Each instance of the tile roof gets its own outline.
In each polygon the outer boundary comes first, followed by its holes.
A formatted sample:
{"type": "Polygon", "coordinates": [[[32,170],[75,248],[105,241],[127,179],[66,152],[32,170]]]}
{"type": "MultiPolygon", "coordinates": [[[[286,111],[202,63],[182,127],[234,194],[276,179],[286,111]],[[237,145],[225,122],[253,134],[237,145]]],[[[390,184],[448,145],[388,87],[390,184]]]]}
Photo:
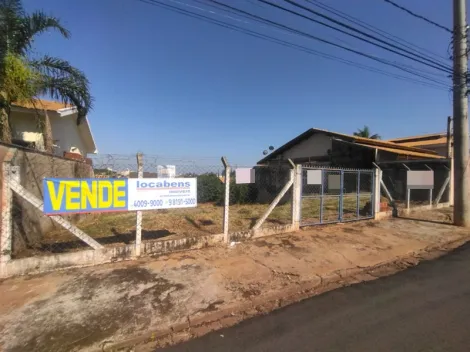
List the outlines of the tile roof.
{"type": "Polygon", "coordinates": [[[400,142],[399,144],[404,146],[413,147],[435,145],[443,145],[447,144],[447,137],[440,137],[440,138],[428,140],[421,140],[409,142],[400,142]]]}
{"type": "Polygon", "coordinates": [[[426,152],[419,152],[408,150],[398,149],[389,147],[377,146],[373,146],[365,144],[359,143],[355,143],[353,144],[373,149],[376,149],[388,152],[394,153],[394,154],[407,156],[416,157],[427,159],[444,159],[444,157],[431,152],[432,151],[426,152]]]}
{"type": "Polygon", "coordinates": [[[438,139],[442,137],[446,137],[447,133],[443,132],[428,134],[413,136],[403,137],[387,140],[389,142],[401,143],[421,140],[438,139]]]}
{"type": "Polygon", "coordinates": [[[56,111],[62,109],[73,107],[73,105],[65,104],[61,102],[38,99],[39,100],[36,100],[34,105],[30,102],[17,103],[13,103],[14,106],[20,107],[28,109],[38,109],[52,111],[56,111]]]}

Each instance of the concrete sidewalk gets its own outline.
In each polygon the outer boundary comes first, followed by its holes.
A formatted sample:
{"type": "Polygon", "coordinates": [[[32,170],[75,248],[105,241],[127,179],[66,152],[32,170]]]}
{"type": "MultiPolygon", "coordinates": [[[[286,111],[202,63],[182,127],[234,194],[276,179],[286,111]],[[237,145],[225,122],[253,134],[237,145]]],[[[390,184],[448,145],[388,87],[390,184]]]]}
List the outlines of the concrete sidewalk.
{"type": "MultiPolygon", "coordinates": [[[[423,258],[434,257],[460,245],[470,238],[470,231],[440,223],[405,219],[391,219],[378,222],[369,221],[315,228],[291,234],[267,237],[226,247],[216,247],[178,253],[131,262],[123,262],[99,266],[4,280],[0,284],[0,341],[3,351],[94,351],[136,345],[135,350],[145,350],[197,336],[214,329],[233,324],[247,317],[269,311],[289,303],[343,285],[375,278],[413,265],[423,258]]],[[[412,214],[409,218],[425,216],[432,219],[447,220],[446,209],[430,213],[412,214]]]]}

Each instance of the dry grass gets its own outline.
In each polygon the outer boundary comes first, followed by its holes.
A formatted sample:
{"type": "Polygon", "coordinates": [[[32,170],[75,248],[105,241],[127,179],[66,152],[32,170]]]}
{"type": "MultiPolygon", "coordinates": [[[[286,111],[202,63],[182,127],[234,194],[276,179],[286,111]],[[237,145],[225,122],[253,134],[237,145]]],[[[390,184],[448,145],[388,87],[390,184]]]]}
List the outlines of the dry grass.
{"type": "MultiPolygon", "coordinates": [[[[143,240],[156,239],[169,236],[174,237],[193,235],[204,235],[221,233],[223,224],[223,207],[212,204],[200,204],[195,208],[147,211],[143,212],[143,240]]],[[[134,212],[126,212],[124,213],[114,213],[92,214],[77,224],[79,228],[103,244],[112,244],[133,243],[135,236],[136,217],[134,212]]],[[[229,226],[230,232],[250,230],[268,208],[269,204],[246,204],[244,205],[231,205],[229,226]]],[[[291,223],[291,204],[288,202],[275,208],[262,227],[266,227],[291,223]]],[[[302,202],[302,221],[319,222],[320,210],[320,199],[304,198],[302,202]]],[[[80,245],[76,238],[65,230],[58,229],[49,233],[43,243],[54,244],[70,242],[74,244],[80,245]]],[[[323,221],[334,221],[338,219],[338,197],[324,197],[323,221]]],[[[343,209],[344,218],[356,218],[356,205],[356,196],[344,196],[343,209]]],[[[370,196],[361,196],[359,200],[361,215],[366,216],[362,210],[370,200],[370,196]]]]}

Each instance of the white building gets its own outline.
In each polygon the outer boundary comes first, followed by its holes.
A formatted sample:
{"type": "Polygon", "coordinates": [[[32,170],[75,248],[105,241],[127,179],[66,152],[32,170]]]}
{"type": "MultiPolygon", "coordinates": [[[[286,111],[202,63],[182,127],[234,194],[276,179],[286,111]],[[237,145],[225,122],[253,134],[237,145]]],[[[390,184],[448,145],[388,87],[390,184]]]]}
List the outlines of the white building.
{"type": "Polygon", "coordinates": [[[38,125],[38,119],[37,114],[43,115],[46,110],[50,119],[55,155],[64,156],[68,153],[78,154],[85,157],[89,154],[96,154],[97,150],[88,119],[86,118],[77,126],[78,110],[74,107],[58,102],[43,100],[37,100],[36,107],[29,103],[12,105],[11,117],[13,144],[28,146],[44,151],[44,140],[42,132],[38,125]]]}
{"type": "Polygon", "coordinates": [[[158,178],[175,178],[176,176],[176,166],[174,165],[158,165],[157,168],[157,172],[158,178]]]}

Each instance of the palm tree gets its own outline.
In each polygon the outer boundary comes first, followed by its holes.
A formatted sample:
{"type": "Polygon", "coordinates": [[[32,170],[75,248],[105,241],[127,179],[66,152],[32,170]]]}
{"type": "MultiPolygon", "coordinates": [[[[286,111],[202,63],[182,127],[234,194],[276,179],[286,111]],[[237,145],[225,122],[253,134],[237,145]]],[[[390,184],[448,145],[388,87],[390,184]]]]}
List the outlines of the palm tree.
{"type": "Polygon", "coordinates": [[[12,138],[10,115],[11,107],[14,102],[29,102],[36,106],[37,117],[40,117],[46,146],[46,150],[52,148],[52,142],[49,119],[46,113],[40,114],[40,107],[37,103],[39,97],[45,95],[68,104],[76,106],[78,113],[77,125],[81,123],[92,106],[93,99],[89,90],[89,82],[83,72],[70,65],[67,61],[49,56],[37,57],[32,57],[31,48],[35,37],[44,32],[51,29],[56,30],[65,38],[71,37],[69,31],[63,27],[58,19],[39,11],[29,14],[24,11],[21,0],[0,0],[0,137],[2,141],[10,143],[12,138]]]}
{"type": "Polygon", "coordinates": [[[366,138],[373,139],[381,139],[381,136],[377,134],[371,134],[370,130],[368,126],[364,126],[364,128],[362,129],[358,129],[358,131],[353,134],[354,136],[366,138]]]}

